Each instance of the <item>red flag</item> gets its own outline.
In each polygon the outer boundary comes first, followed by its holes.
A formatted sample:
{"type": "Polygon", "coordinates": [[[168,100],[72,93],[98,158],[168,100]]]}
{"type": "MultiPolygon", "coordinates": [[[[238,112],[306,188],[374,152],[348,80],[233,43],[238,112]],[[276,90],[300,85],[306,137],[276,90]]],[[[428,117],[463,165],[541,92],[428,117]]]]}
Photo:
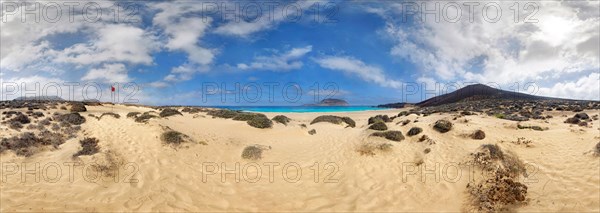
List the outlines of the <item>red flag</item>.
{"type": "Polygon", "coordinates": [[[115,90],[114,86],[111,86],[111,92],[115,92],[115,90]]]}

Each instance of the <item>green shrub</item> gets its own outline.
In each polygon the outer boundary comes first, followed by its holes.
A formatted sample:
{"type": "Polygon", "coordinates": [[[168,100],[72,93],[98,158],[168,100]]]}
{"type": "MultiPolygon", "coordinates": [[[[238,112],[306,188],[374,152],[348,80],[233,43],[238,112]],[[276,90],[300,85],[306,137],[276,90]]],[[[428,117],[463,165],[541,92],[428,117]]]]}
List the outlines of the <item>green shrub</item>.
{"type": "Polygon", "coordinates": [[[322,122],[326,122],[336,124],[340,124],[345,123],[350,127],[355,127],[355,121],[348,117],[342,117],[330,115],[321,115],[323,116],[319,116],[316,118],[310,123],[311,125],[317,123],[322,122]]]}
{"type": "Polygon", "coordinates": [[[253,127],[258,128],[264,129],[266,128],[270,128],[273,126],[273,122],[265,116],[254,116],[252,119],[247,121],[247,124],[253,127]]]}
{"type": "Polygon", "coordinates": [[[420,134],[423,130],[422,128],[418,127],[412,127],[407,133],[408,136],[412,136],[420,134]]]}
{"type": "Polygon", "coordinates": [[[135,118],[140,114],[142,113],[139,112],[130,112],[125,116],[128,118],[135,118]]]}
{"type": "Polygon", "coordinates": [[[175,131],[170,130],[163,133],[162,133],[161,137],[161,141],[162,141],[166,144],[172,144],[176,145],[180,144],[184,142],[184,136],[182,133],[175,131]]]}
{"type": "Polygon", "coordinates": [[[117,119],[121,118],[120,117],[120,115],[115,113],[109,112],[105,112],[107,113],[104,113],[100,116],[98,118],[99,121],[102,117],[107,116],[111,116],[117,119]]]}
{"type": "Polygon", "coordinates": [[[481,140],[485,138],[486,136],[484,131],[480,130],[476,130],[475,132],[471,134],[471,138],[477,140],[481,140]]]}
{"type": "Polygon", "coordinates": [[[248,121],[253,119],[258,116],[262,117],[266,117],[266,115],[262,114],[254,113],[240,112],[242,113],[238,113],[234,118],[233,116],[233,120],[240,121],[248,121]]]}
{"type": "Polygon", "coordinates": [[[370,117],[368,120],[368,124],[373,124],[379,122],[390,122],[393,120],[391,119],[390,119],[388,115],[377,115],[373,117],[370,117]]]}
{"type": "Polygon", "coordinates": [[[286,125],[291,121],[291,119],[283,115],[278,115],[274,117],[273,116],[272,120],[279,123],[286,125]]]}
{"type": "Polygon", "coordinates": [[[86,121],[85,117],[81,116],[79,113],[75,112],[76,113],[72,113],[61,115],[59,118],[61,122],[66,122],[73,125],[80,125],[86,122],[86,121]]]}
{"type": "Polygon", "coordinates": [[[228,119],[233,118],[239,114],[241,112],[224,109],[220,109],[218,110],[214,110],[207,113],[207,115],[215,117],[228,119]]]}
{"type": "Polygon", "coordinates": [[[379,132],[375,132],[371,134],[371,136],[380,137],[386,138],[386,139],[394,141],[401,141],[405,139],[403,135],[400,131],[390,130],[392,131],[379,132]]]}
{"type": "Polygon", "coordinates": [[[446,120],[439,120],[437,121],[436,121],[433,127],[435,130],[441,133],[445,133],[451,130],[453,125],[452,124],[450,121],[446,120]]]}
{"type": "Polygon", "coordinates": [[[377,122],[371,125],[368,129],[374,130],[381,131],[387,130],[388,128],[386,124],[380,121],[378,122],[377,122]]]}
{"type": "Polygon", "coordinates": [[[167,117],[175,115],[183,115],[182,113],[175,109],[167,108],[163,110],[162,110],[159,115],[161,117],[167,117]]]}
{"type": "Polygon", "coordinates": [[[145,123],[149,121],[150,119],[154,118],[158,117],[157,116],[149,114],[150,113],[144,113],[141,115],[136,118],[135,117],[135,122],[141,123],[145,123]]]}
{"type": "Polygon", "coordinates": [[[87,110],[84,104],[80,102],[73,102],[72,104],[71,102],[71,107],[70,111],[73,112],[86,112],[87,110]]]}

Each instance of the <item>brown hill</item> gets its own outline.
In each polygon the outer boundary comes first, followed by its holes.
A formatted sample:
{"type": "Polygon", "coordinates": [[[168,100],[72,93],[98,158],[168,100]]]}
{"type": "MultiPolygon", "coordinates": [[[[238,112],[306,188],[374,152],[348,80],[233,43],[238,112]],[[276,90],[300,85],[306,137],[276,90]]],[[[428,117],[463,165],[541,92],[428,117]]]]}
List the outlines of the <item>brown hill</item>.
{"type": "Polygon", "coordinates": [[[551,98],[520,93],[502,90],[490,87],[486,85],[480,84],[475,84],[473,85],[469,85],[450,93],[434,97],[418,103],[415,105],[422,107],[436,106],[453,103],[465,101],[471,101],[491,99],[512,100],[560,100],[562,99],[551,98]]]}

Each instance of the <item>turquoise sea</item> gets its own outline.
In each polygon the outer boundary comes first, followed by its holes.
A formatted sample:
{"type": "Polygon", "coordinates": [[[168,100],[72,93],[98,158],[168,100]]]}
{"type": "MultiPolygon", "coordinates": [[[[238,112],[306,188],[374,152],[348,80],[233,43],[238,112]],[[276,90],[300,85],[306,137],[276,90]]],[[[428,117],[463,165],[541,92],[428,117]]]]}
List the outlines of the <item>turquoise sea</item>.
{"type": "Polygon", "coordinates": [[[299,113],[322,112],[354,112],[358,111],[379,110],[384,110],[387,108],[381,108],[369,106],[220,106],[216,108],[223,108],[233,110],[238,110],[252,112],[270,112],[293,113],[299,113]]]}

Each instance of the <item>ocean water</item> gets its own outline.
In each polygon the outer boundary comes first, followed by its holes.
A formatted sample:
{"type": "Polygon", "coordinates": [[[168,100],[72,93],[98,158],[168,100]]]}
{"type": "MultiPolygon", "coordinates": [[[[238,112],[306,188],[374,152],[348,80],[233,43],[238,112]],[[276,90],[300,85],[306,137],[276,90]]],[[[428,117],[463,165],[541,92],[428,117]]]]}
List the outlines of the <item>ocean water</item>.
{"type": "Polygon", "coordinates": [[[374,110],[384,110],[387,108],[381,108],[369,106],[220,106],[216,108],[223,108],[233,110],[238,110],[250,112],[270,112],[293,113],[298,113],[321,112],[352,112],[374,110]]]}

